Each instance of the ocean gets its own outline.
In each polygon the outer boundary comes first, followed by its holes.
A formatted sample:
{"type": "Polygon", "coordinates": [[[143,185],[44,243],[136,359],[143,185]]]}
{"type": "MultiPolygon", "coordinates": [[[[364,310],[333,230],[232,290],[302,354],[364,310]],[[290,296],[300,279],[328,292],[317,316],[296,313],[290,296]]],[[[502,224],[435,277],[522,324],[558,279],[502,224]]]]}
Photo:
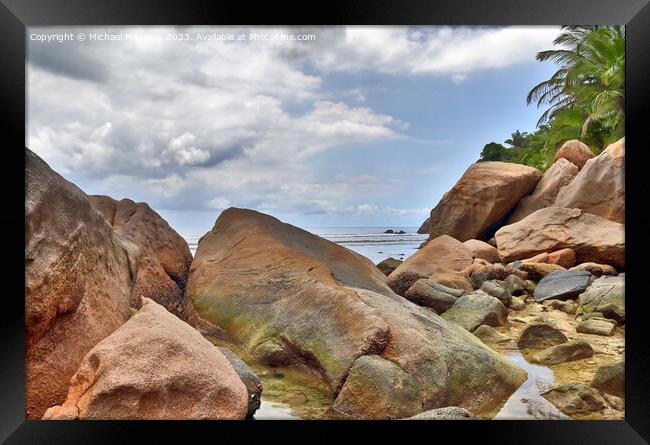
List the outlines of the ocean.
{"type": "MultiPolygon", "coordinates": [[[[422,242],[426,240],[427,234],[417,234],[418,227],[391,227],[312,227],[303,229],[320,236],[358,253],[368,258],[376,264],[387,258],[391,257],[402,260],[413,254],[422,242]],[[388,230],[392,230],[397,233],[384,233],[388,230]],[[400,231],[406,232],[400,235],[400,231]]],[[[184,236],[194,256],[201,235],[184,236]]]]}

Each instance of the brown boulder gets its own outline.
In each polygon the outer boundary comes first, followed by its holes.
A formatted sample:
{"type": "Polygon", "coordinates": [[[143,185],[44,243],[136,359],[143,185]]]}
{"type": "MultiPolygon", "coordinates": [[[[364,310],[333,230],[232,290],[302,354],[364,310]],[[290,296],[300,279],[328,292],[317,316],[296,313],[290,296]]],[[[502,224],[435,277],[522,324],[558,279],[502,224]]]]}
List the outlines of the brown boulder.
{"type": "Polygon", "coordinates": [[[625,142],[624,138],[610,145],[598,156],[588,161],[572,182],[559,193],[554,205],[558,207],[573,208],[579,208],[588,213],[621,223],[625,222],[625,179],[624,175],[625,163],[625,142]]]}
{"type": "Polygon", "coordinates": [[[566,269],[556,264],[527,262],[522,262],[520,266],[520,270],[526,272],[529,279],[536,280],[540,280],[547,275],[553,272],[562,271],[566,269]]]}
{"type": "Polygon", "coordinates": [[[26,372],[26,413],[28,419],[40,419],[47,408],[64,401],[69,381],[85,354],[98,342],[107,336],[129,318],[129,297],[132,284],[127,253],[111,228],[93,208],[82,191],[55,172],[38,156],[26,148],[25,153],[25,272],[26,372]]]}
{"type": "Polygon", "coordinates": [[[132,305],[136,307],[142,297],[150,298],[162,305],[171,312],[187,320],[188,303],[183,299],[192,257],[187,242],[158,214],[145,203],[136,203],[129,199],[115,200],[107,196],[96,196],[88,196],[91,203],[111,225],[130,255],[131,263],[135,273],[135,281],[132,291],[132,305]]]}
{"type": "Polygon", "coordinates": [[[191,271],[188,292],[201,315],[224,330],[231,340],[263,363],[284,365],[293,364],[305,366],[319,374],[330,387],[338,413],[353,418],[370,418],[414,415],[426,409],[455,405],[481,413],[493,408],[525,381],[525,373],[492,351],[466,331],[397,295],[385,283],[385,276],[367,259],[334,243],[260,213],[248,210],[231,208],[221,213],[212,230],[201,239],[191,271]],[[394,377],[407,386],[390,387],[394,377]],[[388,408],[383,401],[402,404],[388,408]],[[375,385],[372,376],[379,376],[382,380],[375,385]],[[459,355],[468,359],[459,362],[459,355]]]}
{"type": "Polygon", "coordinates": [[[570,248],[566,248],[553,252],[549,253],[547,258],[549,264],[556,264],[566,269],[570,268],[575,266],[576,260],[576,254],[574,250],[570,248]]]}
{"type": "Polygon", "coordinates": [[[543,393],[541,395],[555,405],[559,410],[568,415],[585,414],[589,414],[595,412],[602,412],[607,406],[606,402],[599,392],[599,391],[582,383],[573,383],[565,385],[557,386],[543,393]]]}
{"type": "Polygon", "coordinates": [[[471,165],[451,190],[447,192],[431,212],[430,219],[430,240],[445,234],[461,241],[465,241],[473,238],[480,239],[488,238],[495,229],[519,201],[535,187],[542,175],[540,171],[531,167],[518,164],[498,162],[481,162],[471,165]]]}
{"type": "Polygon", "coordinates": [[[557,328],[545,322],[532,322],[525,327],[518,340],[518,345],[520,349],[532,348],[537,349],[541,349],[546,348],[564,343],[568,341],[567,337],[557,328]]]}
{"type": "Polygon", "coordinates": [[[483,241],[478,240],[474,239],[470,239],[463,243],[469,250],[473,258],[479,258],[484,260],[490,263],[498,263],[500,260],[497,249],[493,246],[483,241]]]}
{"type": "Polygon", "coordinates": [[[610,265],[606,264],[600,264],[592,262],[585,262],[570,268],[570,270],[575,271],[587,271],[596,276],[596,277],[600,277],[604,275],[612,276],[617,275],[616,269],[610,265]]]}
{"type": "Polygon", "coordinates": [[[586,162],[594,157],[594,155],[590,148],[585,144],[576,139],[570,140],[564,143],[556,153],[555,158],[555,164],[562,160],[566,160],[577,166],[579,170],[582,169],[586,162]]]}
{"type": "Polygon", "coordinates": [[[387,285],[400,295],[404,295],[407,290],[418,280],[424,278],[431,278],[448,287],[469,290],[473,289],[468,277],[459,273],[473,262],[472,255],[468,248],[452,237],[444,235],[427,242],[425,246],[409,257],[387,277],[387,285]]]}
{"type": "Polygon", "coordinates": [[[625,250],[624,225],[595,215],[586,213],[579,209],[572,209],[556,207],[548,207],[535,212],[517,223],[505,226],[497,231],[496,236],[500,256],[506,261],[511,261],[528,257],[541,253],[567,248],[575,249],[577,262],[602,262],[614,265],[619,268],[624,268],[625,262],[625,250]]]}
{"type": "Polygon", "coordinates": [[[171,314],[152,300],[144,298],[139,312],[109,336],[97,344],[86,356],[71,381],[67,399],[62,405],[49,408],[43,419],[245,419],[248,408],[248,390],[231,364],[221,351],[189,325],[171,314]]]}
{"type": "Polygon", "coordinates": [[[508,224],[514,223],[522,219],[537,210],[553,205],[561,189],[569,184],[575,177],[578,173],[578,167],[568,160],[561,158],[556,161],[545,173],[531,194],[521,199],[518,205],[508,219],[508,224]]]}
{"type": "Polygon", "coordinates": [[[547,365],[551,365],[593,357],[593,349],[590,343],[583,340],[572,340],[567,342],[556,345],[543,350],[532,357],[533,362],[547,365]]]}

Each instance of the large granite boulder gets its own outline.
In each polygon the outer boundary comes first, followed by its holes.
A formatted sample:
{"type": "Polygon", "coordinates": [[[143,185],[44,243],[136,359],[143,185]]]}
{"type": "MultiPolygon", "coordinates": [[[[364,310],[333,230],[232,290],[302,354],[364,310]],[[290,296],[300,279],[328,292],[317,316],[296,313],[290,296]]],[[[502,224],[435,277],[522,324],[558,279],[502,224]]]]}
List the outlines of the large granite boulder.
{"type": "Polygon", "coordinates": [[[520,200],[531,192],[543,175],[539,170],[519,164],[498,162],[480,162],[471,165],[451,190],[446,193],[430,214],[430,240],[442,235],[448,235],[461,241],[472,239],[485,239],[490,237],[492,233],[520,200]]]}
{"type": "Polygon", "coordinates": [[[455,405],[480,413],[495,407],[525,380],[525,373],[492,351],[463,329],[395,294],[385,283],[385,277],[368,259],[334,243],[255,211],[232,208],[222,212],[211,231],[200,240],[190,274],[188,290],[201,316],[223,329],[230,339],[263,363],[274,365],[303,365],[319,373],[330,388],[339,415],[354,418],[377,418],[414,415],[427,409],[455,405]],[[380,404],[389,399],[404,406],[389,408],[380,404]],[[387,382],[398,378],[406,386],[392,388],[387,382]],[[384,383],[366,382],[379,375],[384,383]]]}
{"type": "Polygon", "coordinates": [[[549,274],[540,281],[535,288],[534,293],[534,298],[536,302],[541,302],[545,300],[554,299],[562,300],[576,298],[589,287],[592,281],[593,277],[588,271],[557,271],[549,274]]]}
{"type": "Polygon", "coordinates": [[[419,305],[434,309],[438,314],[442,314],[452,306],[459,297],[467,293],[467,291],[447,287],[440,284],[435,281],[428,279],[421,279],[408,289],[404,296],[407,299],[419,305]]]}
{"type": "Polygon", "coordinates": [[[145,203],[136,203],[129,199],[116,200],[107,196],[90,195],[89,199],[91,203],[104,217],[111,226],[130,254],[131,264],[134,269],[135,282],[132,291],[132,304],[137,305],[142,297],[150,298],[162,305],[168,310],[186,320],[189,308],[184,298],[184,293],[192,258],[187,242],[157,213],[145,203]]]}
{"type": "Polygon", "coordinates": [[[578,313],[601,313],[607,318],[613,319],[620,323],[625,323],[625,306],[624,283],[624,276],[605,276],[597,279],[582,293],[578,296],[578,313]]]}
{"type": "Polygon", "coordinates": [[[410,256],[389,275],[387,281],[388,286],[400,295],[405,295],[406,291],[419,279],[431,278],[443,285],[449,287],[471,291],[473,288],[469,279],[466,275],[458,273],[473,263],[471,252],[461,242],[447,235],[443,235],[429,241],[426,245],[410,256]]]}
{"type": "Polygon", "coordinates": [[[603,365],[599,367],[594,376],[590,386],[591,386],[603,392],[603,393],[612,394],[619,397],[625,397],[625,360],[621,360],[617,362],[603,365]]]}
{"type": "Polygon", "coordinates": [[[554,205],[558,207],[573,208],[579,208],[588,213],[621,223],[625,222],[625,142],[624,138],[607,147],[603,152],[596,157],[586,162],[584,167],[570,184],[559,192],[554,205]]]}
{"type": "Polygon", "coordinates": [[[576,139],[570,140],[564,143],[558,150],[555,155],[555,164],[564,160],[568,161],[577,166],[578,169],[582,169],[587,161],[593,158],[594,155],[590,148],[585,144],[576,139]]]}
{"type": "Polygon", "coordinates": [[[500,259],[497,248],[483,241],[474,239],[470,239],[463,243],[469,250],[473,258],[477,258],[482,259],[490,263],[498,263],[500,259]]]}
{"type": "Polygon", "coordinates": [[[571,248],[575,250],[577,263],[588,262],[594,262],[610,264],[621,269],[625,267],[625,248],[624,225],[592,214],[586,213],[579,209],[572,208],[548,207],[537,211],[516,223],[505,226],[498,230],[495,235],[500,256],[505,261],[511,261],[528,258],[539,253],[550,252],[565,248],[571,248]]]}
{"type": "Polygon", "coordinates": [[[127,253],[109,225],[93,208],[83,192],[51,169],[47,164],[30,150],[25,149],[25,281],[26,365],[26,414],[28,419],[40,419],[48,407],[63,402],[71,378],[86,353],[97,343],[123,324],[129,317],[129,298],[132,283],[127,253]]]}
{"type": "Polygon", "coordinates": [[[508,225],[519,221],[535,211],[546,207],[553,206],[558,194],[562,188],[568,185],[575,177],[578,173],[578,167],[568,160],[561,158],[556,161],[545,173],[531,194],[521,199],[517,206],[508,219],[508,225]]]}
{"type": "Polygon", "coordinates": [[[442,315],[443,318],[459,325],[471,332],[483,324],[490,326],[500,326],[505,324],[507,320],[508,312],[502,302],[480,290],[460,297],[453,306],[442,315]]]}
{"type": "Polygon", "coordinates": [[[128,321],[109,336],[97,344],[84,358],[79,368],[71,380],[67,399],[62,405],[49,408],[43,419],[245,419],[248,409],[248,395],[246,387],[231,364],[221,351],[190,326],[173,315],[152,300],[144,298],[139,311],[128,321]]]}

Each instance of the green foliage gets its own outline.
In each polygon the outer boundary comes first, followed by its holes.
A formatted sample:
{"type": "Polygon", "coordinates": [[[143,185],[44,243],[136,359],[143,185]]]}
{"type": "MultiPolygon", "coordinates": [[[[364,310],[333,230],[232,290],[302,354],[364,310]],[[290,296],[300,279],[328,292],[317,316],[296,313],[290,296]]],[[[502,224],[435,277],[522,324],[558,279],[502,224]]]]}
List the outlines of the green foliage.
{"type": "Polygon", "coordinates": [[[508,150],[505,146],[492,142],[485,145],[481,153],[481,161],[503,161],[507,160],[508,156],[508,150]]]}
{"type": "Polygon", "coordinates": [[[547,107],[539,119],[537,129],[531,134],[516,131],[505,143],[511,146],[500,152],[495,146],[486,151],[489,144],[483,150],[486,154],[504,160],[528,165],[544,170],[552,164],[555,153],[561,144],[571,139],[579,139],[590,147],[596,155],[608,145],[624,136],[625,118],[624,109],[625,47],[625,30],[619,26],[564,26],[561,32],[553,42],[558,48],[537,53],[537,61],[553,61],[560,67],[550,78],[533,87],[527,97],[527,104],[536,103],[538,107],[547,107]]]}

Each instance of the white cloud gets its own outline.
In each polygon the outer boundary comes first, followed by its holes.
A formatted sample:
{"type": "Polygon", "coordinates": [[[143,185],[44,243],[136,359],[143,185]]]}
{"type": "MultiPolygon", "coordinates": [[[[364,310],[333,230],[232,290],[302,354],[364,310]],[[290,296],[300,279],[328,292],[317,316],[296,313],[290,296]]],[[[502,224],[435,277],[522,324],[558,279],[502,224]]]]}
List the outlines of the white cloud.
{"type": "Polygon", "coordinates": [[[232,205],[231,201],[221,195],[210,200],[209,205],[213,208],[218,210],[222,210],[232,206],[232,205]]]}

